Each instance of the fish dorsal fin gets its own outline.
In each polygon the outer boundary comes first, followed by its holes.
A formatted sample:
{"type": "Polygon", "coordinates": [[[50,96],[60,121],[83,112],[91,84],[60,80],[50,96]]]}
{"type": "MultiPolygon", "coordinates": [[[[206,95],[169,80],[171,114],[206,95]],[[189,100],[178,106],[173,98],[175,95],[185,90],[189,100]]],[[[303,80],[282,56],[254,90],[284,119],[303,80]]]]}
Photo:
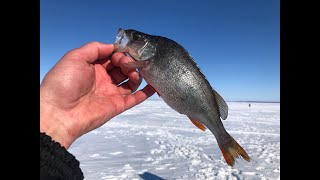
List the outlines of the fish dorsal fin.
{"type": "Polygon", "coordinates": [[[213,90],[215,97],[218,107],[220,115],[220,116],[224,121],[227,118],[228,114],[228,107],[226,103],[222,97],[214,90],[213,90]]]}
{"type": "Polygon", "coordinates": [[[189,118],[193,124],[201,130],[204,131],[206,130],[206,128],[203,124],[196,120],[192,119],[189,117],[189,118]]]}

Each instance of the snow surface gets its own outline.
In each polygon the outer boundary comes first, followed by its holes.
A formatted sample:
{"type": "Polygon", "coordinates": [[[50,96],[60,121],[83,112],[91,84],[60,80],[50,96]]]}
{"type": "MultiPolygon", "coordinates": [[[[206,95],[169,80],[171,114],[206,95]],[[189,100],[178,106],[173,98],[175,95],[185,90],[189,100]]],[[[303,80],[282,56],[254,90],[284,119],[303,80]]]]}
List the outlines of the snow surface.
{"type": "Polygon", "coordinates": [[[280,103],[251,103],[251,108],[248,102],[227,102],[229,109],[229,115],[227,119],[222,121],[227,131],[246,151],[251,158],[250,162],[238,158],[233,169],[227,165],[212,133],[208,129],[204,132],[195,127],[187,117],[173,110],[161,100],[148,100],[116,117],[101,127],[81,137],[73,144],[69,150],[79,161],[86,180],[97,179],[113,179],[117,180],[126,179],[138,180],[142,179],[149,180],[174,179],[243,179],[280,179],[280,103]]]}

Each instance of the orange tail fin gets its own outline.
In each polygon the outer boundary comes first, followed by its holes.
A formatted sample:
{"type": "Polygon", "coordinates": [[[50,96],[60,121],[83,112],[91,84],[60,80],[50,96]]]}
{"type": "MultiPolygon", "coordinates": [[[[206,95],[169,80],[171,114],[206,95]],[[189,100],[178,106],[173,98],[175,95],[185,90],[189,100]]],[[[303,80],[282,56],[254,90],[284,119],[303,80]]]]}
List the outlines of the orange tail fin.
{"type": "Polygon", "coordinates": [[[221,150],[224,157],[226,161],[229,166],[233,166],[234,164],[235,158],[237,158],[241,157],[247,161],[249,162],[250,160],[250,158],[243,148],[228,134],[226,135],[230,136],[225,140],[224,141],[220,140],[222,142],[218,142],[220,150],[221,150]]]}

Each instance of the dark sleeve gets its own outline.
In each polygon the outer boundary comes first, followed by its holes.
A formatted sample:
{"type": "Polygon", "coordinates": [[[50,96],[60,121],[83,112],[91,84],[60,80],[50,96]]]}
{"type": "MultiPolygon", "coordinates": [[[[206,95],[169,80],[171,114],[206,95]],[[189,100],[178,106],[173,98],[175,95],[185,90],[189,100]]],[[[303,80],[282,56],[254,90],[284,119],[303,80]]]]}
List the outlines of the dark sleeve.
{"type": "Polygon", "coordinates": [[[52,138],[44,133],[40,133],[40,180],[80,180],[84,179],[83,174],[80,168],[80,164],[78,160],[63,147],[59,143],[52,140],[52,138]]]}

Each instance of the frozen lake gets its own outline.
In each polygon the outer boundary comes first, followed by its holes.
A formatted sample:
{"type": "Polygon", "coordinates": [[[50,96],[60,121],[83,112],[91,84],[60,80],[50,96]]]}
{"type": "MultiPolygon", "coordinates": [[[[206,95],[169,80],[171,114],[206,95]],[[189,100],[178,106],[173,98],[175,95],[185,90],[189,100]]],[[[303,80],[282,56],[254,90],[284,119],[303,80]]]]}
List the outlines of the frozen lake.
{"type": "Polygon", "coordinates": [[[138,180],[143,179],[147,180],[178,179],[280,179],[280,103],[251,103],[251,108],[248,102],[227,102],[229,109],[228,119],[222,121],[227,131],[246,151],[251,158],[250,163],[238,158],[233,169],[227,165],[212,133],[208,129],[204,132],[195,127],[187,117],[176,112],[160,100],[148,100],[114,118],[103,126],[81,137],[68,149],[80,162],[80,166],[86,179],[90,180],[99,179],[134,179],[138,180]]]}

